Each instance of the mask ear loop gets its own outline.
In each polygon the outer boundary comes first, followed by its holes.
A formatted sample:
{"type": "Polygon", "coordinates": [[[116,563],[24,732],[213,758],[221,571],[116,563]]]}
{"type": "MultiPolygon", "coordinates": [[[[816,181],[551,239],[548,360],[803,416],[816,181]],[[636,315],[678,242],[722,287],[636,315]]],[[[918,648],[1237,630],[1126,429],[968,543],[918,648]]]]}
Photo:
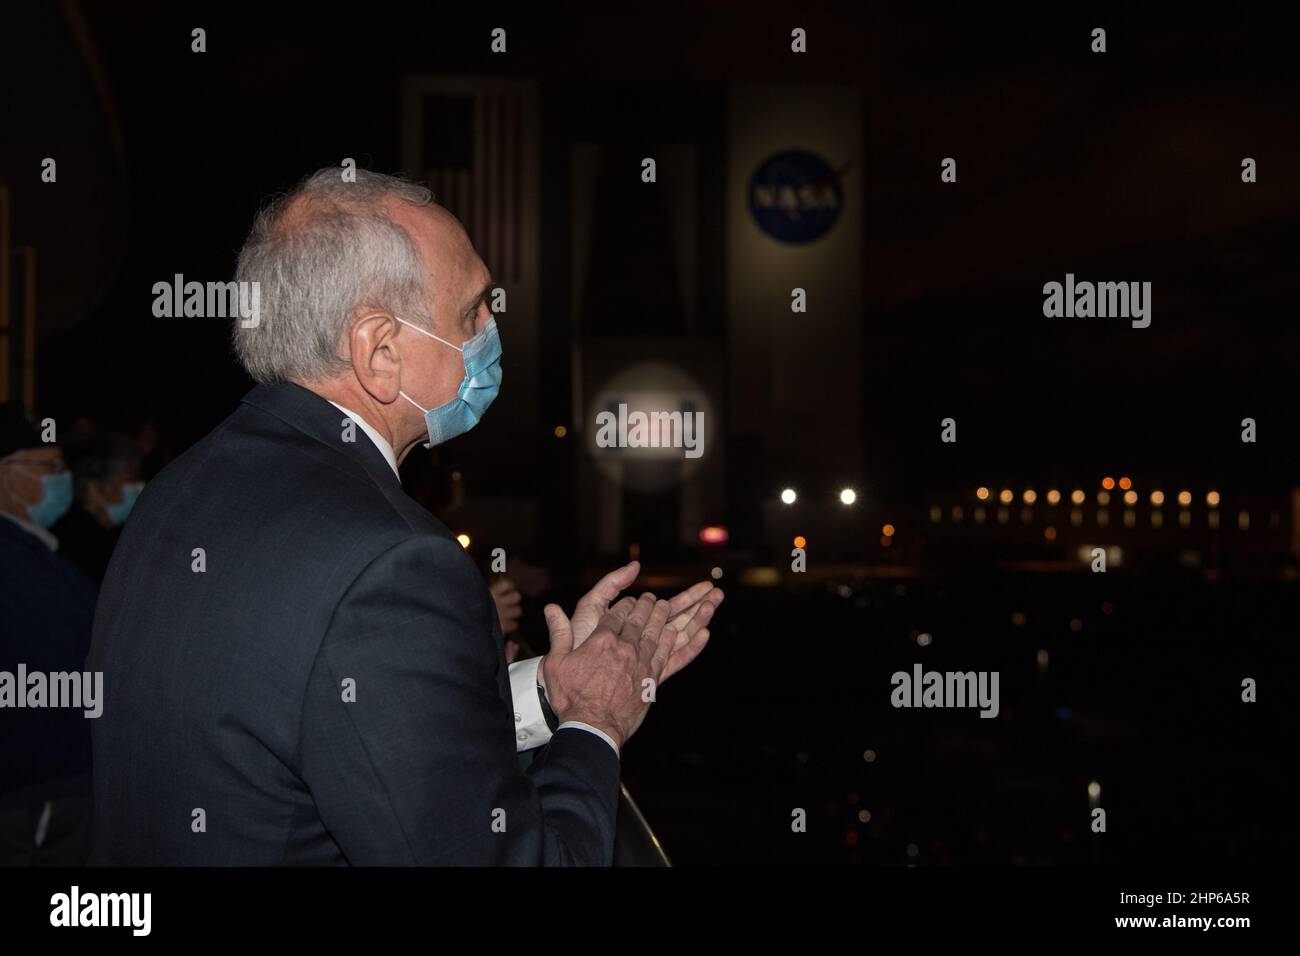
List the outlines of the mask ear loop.
{"type": "Polygon", "coordinates": [[[455,345],[436,335],[394,315],[394,318],[399,322],[413,329],[419,333],[425,335],[459,351],[463,352],[463,347],[455,345]]]}

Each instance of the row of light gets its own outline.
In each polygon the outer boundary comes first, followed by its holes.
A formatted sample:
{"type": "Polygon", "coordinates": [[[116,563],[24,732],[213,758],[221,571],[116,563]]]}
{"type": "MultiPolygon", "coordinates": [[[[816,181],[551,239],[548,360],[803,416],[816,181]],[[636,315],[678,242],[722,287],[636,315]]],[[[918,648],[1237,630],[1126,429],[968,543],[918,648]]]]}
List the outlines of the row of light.
{"type": "MultiPolygon", "coordinates": [[[[1123,502],[1129,506],[1137,504],[1139,497],[1136,491],[1131,490],[1131,482],[1126,478],[1121,478],[1119,484],[1124,491],[1123,502]]],[[[1104,505],[1110,504],[1109,489],[1114,487],[1115,482],[1108,477],[1102,484],[1108,489],[1097,493],[1097,503],[1104,505]]],[[[854,489],[845,486],[839,493],[839,501],[845,505],[855,504],[857,496],[854,489]]],[[[794,488],[784,488],[780,494],[780,500],[787,505],[794,505],[799,498],[794,488]]],[[[1158,489],[1150,493],[1149,499],[1151,504],[1158,507],[1165,503],[1165,494],[1158,489]]],[[[1188,490],[1178,492],[1177,499],[1179,505],[1186,507],[1191,505],[1193,496],[1188,490]]],[[[1048,504],[1057,505],[1062,499],[1061,492],[1052,488],[1045,495],[1048,504]]],[[[1038,495],[1034,489],[1026,489],[1021,496],[1025,504],[1032,505],[1037,501],[1038,495]]],[[[1216,507],[1220,504],[1221,496],[1216,490],[1206,493],[1206,505],[1216,507]]],[[[1085,492],[1076,488],[1069,497],[1074,505],[1082,505],[1086,499],[1085,492]]],[[[1011,489],[1002,489],[998,499],[1004,504],[1011,504],[1016,496],[1011,489]]],[[[976,491],[976,497],[982,501],[990,499],[991,491],[987,486],[981,486],[976,491]]]]}
{"type": "MultiPolygon", "coordinates": [[[[1120,487],[1124,489],[1123,502],[1128,505],[1136,505],[1139,497],[1136,491],[1131,490],[1131,484],[1127,478],[1121,478],[1120,487]]],[[[1109,488],[1114,488],[1115,482],[1108,478],[1103,481],[1103,486],[1108,489],[1097,493],[1097,504],[1106,505],[1110,503],[1109,488]]],[[[1149,500],[1152,505],[1158,507],[1165,503],[1166,497],[1162,491],[1156,490],[1150,493],[1149,500]]],[[[1184,507],[1191,506],[1193,497],[1190,491],[1184,490],[1178,493],[1177,498],[1178,504],[1184,507]]],[[[1062,499],[1061,492],[1052,488],[1045,495],[1048,504],[1057,505],[1062,499]]],[[[1217,491],[1211,491],[1206,494],[1206,504],[1211,507],[1216,507],[1220,504],[1221,496],[1217,491]]],[[[1037,501],[1038,495],[1034,489],[1027,489],[1023,492],[1022,499],[1025,504],[1032,505],[1037,501]]],[[[1076,488],[1070,495],[1071,502],[1076,505],[1082,505],[1086,499],[1085,492],[1076,488]]],[[[1011,489],[1003,489],[999,495],[1000,503],[1009,504],[1014,501],[1015,495],[1011,489]]],[[[976,490],[976,496],[980,501],[988,500],[992,493],[988,487],[982,486],[976,490]]]]}
{"type": "MultiPolygon", "coordinates": [[[[839,493],[839,499],[841,503],[847,506],[852,505],[856,502],[856,491],[850,487],[844,487],[839,493]]],[[[793,505],[798,499],[797,492],[792,488],[784,488],[780,494],[780,500],[787,505],[793,505]]]]}

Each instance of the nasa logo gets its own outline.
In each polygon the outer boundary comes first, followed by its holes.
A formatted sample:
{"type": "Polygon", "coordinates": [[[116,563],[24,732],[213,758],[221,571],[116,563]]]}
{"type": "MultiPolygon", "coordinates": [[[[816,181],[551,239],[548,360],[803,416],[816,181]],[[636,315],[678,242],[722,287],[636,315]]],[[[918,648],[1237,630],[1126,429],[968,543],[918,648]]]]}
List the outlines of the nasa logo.
{"type": "Polygon", "coordinates": [[[818,154],[800,150],[787,150],[771,156],[758,167],[749,184],[749,207],[754,220],[765,233],[779,241],[790,243],[806,243],[821,238],[831,229],[839,217],[843,199],[839,174],[818,154]]]}

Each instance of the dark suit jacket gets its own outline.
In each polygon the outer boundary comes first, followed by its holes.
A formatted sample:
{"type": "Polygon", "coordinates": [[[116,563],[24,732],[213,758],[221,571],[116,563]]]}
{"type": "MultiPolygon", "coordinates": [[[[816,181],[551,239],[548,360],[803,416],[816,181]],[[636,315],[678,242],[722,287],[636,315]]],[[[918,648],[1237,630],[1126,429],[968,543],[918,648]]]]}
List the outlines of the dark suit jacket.
{"type": "MultiPolygon", "coordinates": [[[[33,534],[9,520],[0,517],[0,670],[16,675],[18,664],[25,664],[28,673],[80,673],[85,669],[95,603],[95,587],[80,571],[33,534]]],[[[44,707],[0,710],[0,807],[40,802],[57,797],[90,793],[91,749],[91,725],[84,708],[44,707]]],[[[17,691],[26,695],[26,686],[17,691]]]]}
{"type": "Polygon", "coordinates": [[[619,759],[604,739],[579,728],[563,728],[543,748],[517,755],[508,669],[494,606],[482,575],[444,525],[404,494],[389,465],[360,428],[346,443],[341,411],[298,385],[256,387],[230,417],[150,482],[133,510],[105,577],[96,613],[90,665],[104,671],[104,714],[93,723],[97,841],[92,862],[111,864],[296,865],[611,864],[619,786],[619,759]]]}

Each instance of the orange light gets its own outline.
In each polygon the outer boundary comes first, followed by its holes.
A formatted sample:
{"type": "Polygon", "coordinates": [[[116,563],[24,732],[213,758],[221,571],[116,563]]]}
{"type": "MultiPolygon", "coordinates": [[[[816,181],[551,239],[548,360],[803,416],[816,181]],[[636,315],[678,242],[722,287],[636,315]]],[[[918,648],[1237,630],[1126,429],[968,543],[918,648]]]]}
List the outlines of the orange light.
{"type": "Polygon", "coordinates": [[[1115,480],[1108,476],[1103,478],[1102,483],[1102,487],[1107,490],[1112,490],[1115,486],[1115,480]]]}
{"type": "Polygon", "coordinates": [[[699,538],[702,543],[708,545],[722,545],[727,543],[729,536],[727,529],[721,526],[704,526],[699,533],[699,538]]]}
{"type": "Polygon", "coordinates": [[[1192,494],[1186,490],[1178,492],[1178,500],[1179,504],[1185,507],[1190,505],[1192,502],[1192,494]]]}
{"type": "Polygon", "coordinates": [[[895,533],[895,528],[891,523],[886,523],[882,529],[882,534],[886,537],[892,537],[895,533]]]}
{"type": "Polygon", "coordinates": [[[982,501],[988,499],[990,495],[990,490],[986,487],[982,486],[977,489],[976,494],[977,498],[982,501]]]}
{"type": "Polygon", "coordinates": [[[1076,489],[1071,494],[1071,501],[1077,505],[1083,504],[1085,500],[1085,493],[1081,490],[1076,489]]]}
{"type": "Polygon", "coordinates": [[[1050,526],[1044,529],[1044,536],[1049,541],[1054,541],[1058,535],[1055,528],[1050,526]]]}
{"type": "Polygon", "coordinates": [[[1138,494],[1134,491],[1131,490],[1126,492],[1125,491],[1124,500],[1127,505],[1136,505],[1138,498],[1138,494]]]}
{"type": "Polygon", "coordinates": [[[636,560],[640,558],[640,548],[638,543],[631,543],[628,549],[630,559],[636,560]]]}
{"type": "Polygon", "coordinates": [[[1210,491],[1206,497],[1207,504],[1212,507],[1218,506],[1220,502],[1220,494],[1216,491],[1210,491]]]}
{"type": "Polygon", "coordinates": [[[1058,504],[1061,499],[1061,495],[1059,491],[1055,489],[1052,489],[1047,492],[1047,500],[1049,504],[1054,505],[1058,504]]]}
{"type": "Polygon", "coordinates": [[[1000,499],[1002,503],[1009,504],[1014,500],[1014,493],[1009,489],[1004,489],[1000,494],[1000,499]]]}
{"type": "Polygon", "coordinates": [[[1163,505],[1165,497],[1162,491],[1156,490],[1151,493],[1150,500],[1152,505],[1157,507],[1163,505]]]}
{"type": "Polygon", "coordinates": [[[554,434],[556,438],[564,438],[567,434],[567,428],[563,425],[557,425],[554,429],[554,434]]]}
{"type": "Polygon", "coordinates": [[[1023,494],[1023,501],[1027,504],[1033,504],[1037,499],[1037,493],[1032,489],[1027,489],[1023,494]]]}
{"type": "Polygon", "coordinates": [[[1132,484],[1131,480],[1127,477],[1122,477],[1119,481],[1119,487],[1123,490],[1127,490],[1131,488],[1132,484]]]}
{"type": "Polygon", "coordinates": [[[797,535],[793,540],[794,547],[799,548],[805,548],[807,543],[805,537],[801,535],[797,535]]]}

